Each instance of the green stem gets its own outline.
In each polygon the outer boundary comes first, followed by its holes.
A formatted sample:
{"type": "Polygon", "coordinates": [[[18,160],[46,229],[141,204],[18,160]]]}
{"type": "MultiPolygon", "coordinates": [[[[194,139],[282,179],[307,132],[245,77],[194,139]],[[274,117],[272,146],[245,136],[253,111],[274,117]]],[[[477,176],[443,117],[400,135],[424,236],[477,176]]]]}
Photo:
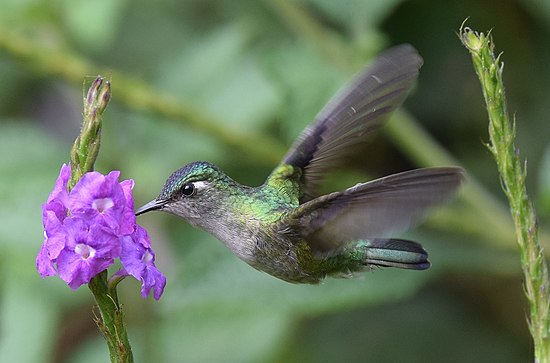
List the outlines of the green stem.
{"type": "Polygon", "coordinates": [[[519,152],[514,144],[515,134],[515,120],[510,122],[507,110],[504,86],[502,78],[503,64],[494,54],[494,45],[491,35],[472,31],[468,28],[460,27],[460,39],[471,54],[475,71],[480,81],[489,117],[489,130],[490,142],[487,146],[495,158],[501,179],[504,192],[509,202],[511,214],[514,223],[524,277],[525,294],[529,303],[529,327],[534,343],[535,362],[550,362],[550,283],[547,265],[538,238],[538,229],[534,207],[528,198],[525,182],[527,172],[526,165],[519,159],[519,152]]]}
{"type": "Polygon", "coordinates": [[[93,294],[100,312],[101,318],[96,318],[95,321],[99,329],[106,339],[109,349],[111,362],[116,363],[128,363],[133,362],[133,357],[124,323],[124,315],[117,296],[116,288],[109,288],[107,281],[107,272],[106,270],[92,278],[88,286],[93,294]]]}
{"type": "Polygon", "coordinates": [[[93,82],[84,101],[83,121],[81,131],[79,135],[76,139],[71,150],[71,179],[69,182],[69,191],[87,171],[92,171],[99,152],[101,137],[102,119],[102,115],[109,102],[111,93],[110,82],[98,76],[93,82]]]}
{"type": "MultiPolygon", "coordinates": [[[[106,81],[99,75],[92,83],[84,100],[83,122],[80,134],[76,139],[71,150],[71,177],[68,187],[70,191],[84,174],[93,170],[95,162],[99,152],[102,124],[102,116],[109,102],[111,95],[111,86],[109,81],[106,81]]],[[[133,362],[133,357],[123,319],[124,315],[117,296],[116,285],[121,279],[116,277],[112,284],[107,284],[107,270],[105,270],[91,279],[88,285],[95,298],[100,314],[100,318],[96,317],[95,322],[105,338],[109,348],[111,363],[126,363],[133,362]]]]}

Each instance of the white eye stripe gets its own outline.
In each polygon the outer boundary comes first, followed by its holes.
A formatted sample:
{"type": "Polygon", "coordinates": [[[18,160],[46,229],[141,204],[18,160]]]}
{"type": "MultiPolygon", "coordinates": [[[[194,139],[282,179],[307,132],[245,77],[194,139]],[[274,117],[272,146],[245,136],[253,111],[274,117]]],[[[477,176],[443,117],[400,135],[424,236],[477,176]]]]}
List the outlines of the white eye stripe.
{"type": "Polygon", "coordinates": [[[197,190],[200,190],[205,189],[208,185],[208,183],[204,181],[199,181],[191,183],[197,190]]]}

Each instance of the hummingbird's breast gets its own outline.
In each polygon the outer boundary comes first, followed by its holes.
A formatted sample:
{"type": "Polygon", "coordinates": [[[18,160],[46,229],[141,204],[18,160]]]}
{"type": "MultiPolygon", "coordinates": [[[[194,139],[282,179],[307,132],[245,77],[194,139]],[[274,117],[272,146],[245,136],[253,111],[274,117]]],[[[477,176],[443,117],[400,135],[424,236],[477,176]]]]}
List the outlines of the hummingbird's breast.
{"type": "Polygon", "coordinates": [[[256,188],[245,187],[240,185],[224,195],[219,202],[210,204],[212,208],[208,212],[208,218],[202,216],[196,224],[206,231],[212,234],[221,241],[238,257],[253,267],[286,281],[293,282],[305,282],[314,283],[319,281],[301,268],[301,263],[305,254],[300,249],[305,243],[292,234],[285,221],[289,214],[299,205],[298,194],[294,189],[295,183],[286,183],[282,177],[280,182],[270,182],[256,188]]]}
{"type": "Polygon", "coordinates": [[[305,267],[311,265],[312,256],[308,246],[299,236],[294,235],[283,221],[289,210],[282,209],[273,210],[266,215],[241,215],[242,219],[235,222],[239,227],[228,225],[226,230],[218,238],[241,259],[254,268],[288,282],[298,283],[317,283],[322,279],[305,267]]]}

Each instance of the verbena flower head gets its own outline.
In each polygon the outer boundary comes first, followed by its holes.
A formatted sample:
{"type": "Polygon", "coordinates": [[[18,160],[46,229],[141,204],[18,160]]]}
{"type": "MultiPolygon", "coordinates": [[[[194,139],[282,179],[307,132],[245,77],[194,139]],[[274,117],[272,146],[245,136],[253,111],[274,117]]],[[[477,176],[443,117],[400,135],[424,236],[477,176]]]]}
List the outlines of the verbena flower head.
{"type": "Polygon", "coordinates": [[[133,181],[125,181],[126,194],[122,185],[118,180],[120,173],[119,171],[113,171],[105,176],[97,172],[89,172],[84,175],[75,186],[71,192],[68,199],[68,207],[72,214],[80,216],[90,221],[101,224],[105,224],[118,234],[128,234],[132,232],[136,222],[133,210],[133,203],[131,195],[131,189],[133,186],[133,181]],[[130,204],[132,209],[128,208],[130,204]]]}
{"type": "Polygon", "coordinates": [[[60,276],[71,288],[76,289],[81,285],[89,282],[93,277],[113,264],[115,258],[119,256],[121,250],[118,236],[110,229],[106,226],[99,223],[92,223],[80,217],[68,217],[64,223],[66,235],[65,245],[57,257],[57,261],[58,272],[60,276]]]}
{"type": "Polygon", "coordinates": [[[64,164],[61,168],[60,173],[52,191],[48,197],[47,201],[42,208],[42,216],[44,228],[44,242],[41,248],[36,261],[38,271],[42,277],[55,275],[54,262],[65,245],[65,235],[63,232],[63,222],[69,212],[67,208],[68,198],[67,184],[70,177],[70,167],[64,164]]]}
{"type": "Polygon", "coordinates": [[[121,238],[122,249],[121,256],[121,261],[124,267],[122,271],[117,274],[122,275],[130,275],[142,282],[142,286],[141,293],[143,297],[148,296],[151,289],[154,289],[154,298],[158,300],[162,294],[166,283],[166,277],[154,266],[155,255],[151,247],[149,238],[146,230],[137,224],[135,231],[132,235],[125,236],[121,238]]]}
{"type": "Polygon", "coordinates": [[[132,180],[118,181],[120,171],[113,171],[106,175],[96,172],[85,173],[69,194],[67,186],[70,175],[70,167],[64,164],[53,189],[43,207],[44,242],[36,259],[37,270],[42,277],[58,274],[71,288],[76,289],[81,285],[89,283],[94,276],[111,266],[116,258],[120,258],[124,268],[122,276],[130,275],[142,282],[142,294],[145,298],[153,288],[155,299],[159,299],[163,292],[166,281],[165,276],[154,266],[154,256],[146,230],[136,224],[132,191],[134,184],[132,180]]]}

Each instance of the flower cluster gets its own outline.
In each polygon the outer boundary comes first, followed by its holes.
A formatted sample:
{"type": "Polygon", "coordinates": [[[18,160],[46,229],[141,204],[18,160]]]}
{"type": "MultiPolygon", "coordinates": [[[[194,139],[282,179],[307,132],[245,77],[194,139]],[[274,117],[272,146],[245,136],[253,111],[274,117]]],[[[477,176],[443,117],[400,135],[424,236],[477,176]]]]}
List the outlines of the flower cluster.
{"type": "Polygon", "coordinates": [[[120,171],[113,171],[106,175],[95,172],[85,173],[69,194],[67,186],[71,171],[69,166],[64,164],[53,189],[43,207],[44,242],[36,259],[36,263],[39,274],[43,277],[57,274],[73,289],[90,282],[93,277],[113,264],[115,258],[120,258],[123,268],[116,276],[132,276],[142,282],[141,294],[145,298],[153,288],[154,298],[158,300],[162,294],[166,283],[166,278],[154,265],[155,256],[145,229],[136,224],[132,194],[134,184],[132,180],[125,180],[118,183],[120,171]]]}

